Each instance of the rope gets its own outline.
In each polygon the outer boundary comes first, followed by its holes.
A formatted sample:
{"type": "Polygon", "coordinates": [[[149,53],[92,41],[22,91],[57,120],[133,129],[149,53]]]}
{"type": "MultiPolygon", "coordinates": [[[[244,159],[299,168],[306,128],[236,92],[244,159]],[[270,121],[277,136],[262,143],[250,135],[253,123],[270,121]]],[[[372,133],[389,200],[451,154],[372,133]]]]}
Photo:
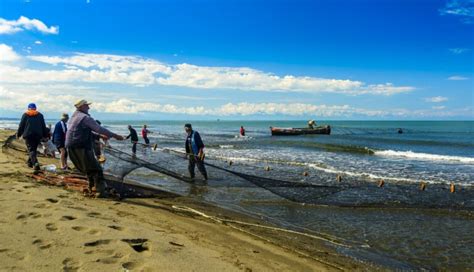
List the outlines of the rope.
{"type": "MultiPolygon", "coordinates": [[[[346,244],[342,242],[336,241],[336,239],[330,239],[312,234],[290,230],[286,229],[251,223],[241,221],[222,218],[208,215],[203,212],[197,210],[186,206],[172,205],[172,208],[179,211],[189,212],[221,224],[225,224],[230,227],[243,232],[259,238],[273,244],[277,244],[269,239],[262,236],[232,225],[226,223],[232,223],[241,225],[261,228],[279,232],[294,234],[310,238],[327,242],[337,246],[340,246],[348,248],[353,248],[354,246],[346,244]]],[[[315,260],[337,269],[344,271],[345,269],[334,264],[330,263],[301,251],[296,249],[279,244],[276,245],[295,252],[301,255],[315,260]]],[[[368,248],[371,247],[367,244],[361,244],[357,247],[363,247],[368,248]]],[[[340,239],[338,240],[354,243],[356,242],[340,239]]],[[[329,254],[329,252],[323,252],[329,254]]]]}

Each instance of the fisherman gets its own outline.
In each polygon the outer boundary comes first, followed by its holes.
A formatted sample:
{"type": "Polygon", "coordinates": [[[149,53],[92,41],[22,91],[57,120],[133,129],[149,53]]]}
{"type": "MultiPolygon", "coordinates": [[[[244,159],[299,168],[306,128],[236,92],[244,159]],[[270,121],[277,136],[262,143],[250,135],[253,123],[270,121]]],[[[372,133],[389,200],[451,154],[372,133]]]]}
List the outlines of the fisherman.
{"type": "Polygon", "coordinates": [[[85,100],[79,100],[74,104],[76,110],[71,117],[66,135],[66,147],[71,160],[75,166],[81,173],[86,174],[88,179],[90,193],[95,185],[98,194],[97,197],[107,197],[105,180],[104,180],[102,168],[94,155],[93,147],[94,141],[92,131],[107,137],[112,137],[118,140],[124,140],[123,136],[114,133],[100,126],[89,114],[89,107],[90,103],[85,100]]]}
{"type": "Polygon", "coordinates": [[[243,126],[241,126],[240,129],[240,136],[244,137],[245,135],[245,130],[243,126]]]}
{"type": "Polygon", "coordinates": [[[52,140],[60,154],[61,168],[62,170],[66,170],[68,169],[67,162],[67,151],[65,147],[66,134],[67,130],[67,123],[69,119],[69,115],[67,113],[63,113],[59,122],[56,123],[53,134],[53,138],[52,140]]]}
{"type": "Polygon", "coordinates": [[[314,120],[310,120],[309,122],[308,120],[308,128],[310,129],[314,129],[315,125],[316,127],[316,122],[314,120]]]}
{"type": "Polygon", "coordinates": [[[146,145],[148,145],[150,142],[147,135],[149,134],[147,133],[152,133],[147,129],[147,125],[145,125],[147,124],[143,125],[143,127],[141,131],[142,137],[144,140],[146,145]]]}
{"type": "Polygon", "coordinates": [[[132,147],[132,152],[135,157],[136,153],[136,148],[138,141],[138,136],[136,130],[130,125],[128,125],[129,132],[130,132],[128,136],[126,136],[126,139],[131,139],[132,147]]]}
{"type": "Polygon", "coordinates": [[[28,104],[28,110],[23,114],[16,134],[17,138],[23,137],[26,143],[27,148],[29,156],[27,163],[28,167],[33,167],[35,171],[40,169],[39,163],[37,159],[37,148],[40,143],[42,138],[46,138],[49,137],[50,133],[45,123],[43,115],[37,111],[36,105],[33,103],[28,104]]]}
{"type": "Polygon", "coordinates": [[[52,141],[52,129],[51,131],[52,125],[50,124],[47,125],[48,133],[48,137],[46,137],[41,140],[41,144],[43,148],[43,153],[45,157],[55,157],[55,154],[56,148],[52,141]]]}
{"type": "Polygon", "coordinates": [[[188,166],[188,170],[192,179],[196,176],[194,171],[196,164],[198,169],[203,176],[206,181],[208,178],[206,169],[204,165],[204,145],[200,136],[198,132],[192,129],[192,125],[188,123],[183,126],[187,134],[185,145],[186,152],[189,162],[188,166]]]}

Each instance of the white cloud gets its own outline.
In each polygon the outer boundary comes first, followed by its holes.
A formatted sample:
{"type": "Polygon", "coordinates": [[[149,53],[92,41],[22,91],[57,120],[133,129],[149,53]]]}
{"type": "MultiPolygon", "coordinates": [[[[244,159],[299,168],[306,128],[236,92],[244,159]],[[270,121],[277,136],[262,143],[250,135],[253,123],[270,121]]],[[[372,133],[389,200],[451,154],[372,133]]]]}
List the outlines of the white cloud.
{"type": "Polygon", "coordinates": [[[104,54],[89,54],[77,53],[69,57],[55,56],[28,56],[30,60],[50,65],[45,69],[31,69],[8,65],[0,66],[0,82],[20,83],[71,82],[115,83],[138,86],[162,85],[201,89],[227,89],[247,91],[288,92],[321,93],[338,93],[352,95],[370,94],[377,95],[390,95],[412,91],[416,88],[409,86],[395,86],[391,83],[375,84],[366,84],[360,81],[288,75],[281,76],[246,67],[213,67],[192,65],[184,63],[175,65],[167,64],[151,59],[134,56],[123,56],[104,54]]]}
{"type": "Polygon", "coordinates": [[[20,59],[19,55],[17,55],[13,49],[9,46],[5,44],[0,44],[0,63],[3,62],[11,62],[20,59]]]}
{"type": "Polygon", "coordinates": [[[451,48],[448,50],[454,54],[460,54],[470,51],[470,49],[468,48],[451,48]]]}
{"type": "MultiPolygon", "coordinates": [[[[445,111],[445,106],[439,106],[428,109],[413,110],[405,109],[372,109],[358,108],[347,105],[317,105],[305,103],[253,103],[249,102],[237,103],[229,103],[214,107],[196,106],[191,107],[179,105],[142,102],[127,98],[115,97],[106,95],[102,97],[95,96],[91,112],[126,114],[154,113],[175,114],[198,116],[247,116],[258,115],[262,116],[281,115],[298,117],[319,116],[323,118],[338,117],[344,117],[348,118],[360,116],[371,117],[393,117],[397,118],[416,117],[441,117],[464,116],[472,116],[472,108],[462,108],[451,111],[445,111]]],[[[88,89],[72,92],[64,91],[75,88],[72,86],[53,86],[43,86],[45,90],[25,88],[21,91],[14,86],[14,91],[0,85],[0,109],[22,112],[28,103],[33,102],[37,103],[38,109],[46,113],[51,112],[70,112],[74,110],[73,104],[77,99],[100,93],[93,89],[88,95],[88,89]]]]}
{"type": "Polygon", "coordinates": [[[42,44],[42,42],[38,40],[34,42],[35,44],[40,45],[42,44]]]}
{"type": "Polygon", "coordinates": [[[460,81],[461,80],[466,80],[470,79],[468,77],[458,76],[450,76],[452,77],[448,77],[448,80],[460,81]]]}
{"type": "Polygon", "coordinates": [[[3,18],[0,18],[0,34],[12,34],[26,30],[35,30],[45,34],[59,34],[59,26],[52,26],[48,27],[45,23],[37,19],[30,19],[24,16],[20,16],[20,18],[16,20],[7,20],[3,18]]]}
{"type": "Polygon", "coordinates": [[[443,102],[448,100],[448,98],[446,97],[438,96],[434,96],[436,97],[431,97],[425,98],[425,100],[426,102],[437,103],[443,102]]]}
{"type": "Polygon", "coordinates": [[[459,17],[461,22],[468,24],[470,24],[474,23],[473,16],[474,18],[474,1],[472,0],[448,0],[446,3],[445,7],[439,10],[440,14],[443,15],[450,15],[457,16],[459,17]]]}

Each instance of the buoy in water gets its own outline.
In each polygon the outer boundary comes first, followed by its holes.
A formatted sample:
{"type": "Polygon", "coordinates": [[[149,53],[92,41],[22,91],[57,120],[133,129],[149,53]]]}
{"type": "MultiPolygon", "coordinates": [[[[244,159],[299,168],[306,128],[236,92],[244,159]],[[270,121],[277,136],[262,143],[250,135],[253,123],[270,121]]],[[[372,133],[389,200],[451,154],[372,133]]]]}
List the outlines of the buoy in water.
{"type": "Polygon", "coordinates": [[[378,187],[383,187],[384,185],[384,181],[385,180],[381,179],[378,184],[378,187]]]}
{"type": "Polygon", "coordinates": [[[451,183],[450,186],[450,192],[453,193],[455,192],[455,187],[454,183],[451,183]]]}
{"type": "Polygon", "coordinates": [[[263,169],[266,171],[270,171],[272,169],[268,166],[267,166],[263,169]]]}
{"type": "Polygon", "coordinates": [[[303,176],[308,176],[310,174],[306,171],[304,171],[303,174],[303,176]]]}
{"type": "Polygon", "coordinates": [[[422,181],[420,184],[420,190],[423,191],[426,189],[426,183],[422,181]]]}
{"type": "Polygon", "coordinates": [[[336,180],[339,182],[343,181],[342,180],[342,176],[341,175],[337,175],[336,180]]]}

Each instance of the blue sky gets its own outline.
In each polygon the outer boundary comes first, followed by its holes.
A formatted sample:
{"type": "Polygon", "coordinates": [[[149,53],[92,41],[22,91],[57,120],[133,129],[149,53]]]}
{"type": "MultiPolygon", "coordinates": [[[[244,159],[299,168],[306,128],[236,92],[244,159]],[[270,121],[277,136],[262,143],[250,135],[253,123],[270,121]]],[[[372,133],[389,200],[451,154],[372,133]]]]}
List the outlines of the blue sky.
{"type": "Polygon", "coordinates": [[[405,0],[355,1],[115,1],[86,0],[70,1],[17,1],[7,0],[0,3],[0,117],[17,117],[31,100],[37,102],[39,109],[52,118],[65,110],[71,113],[74,100],[83,97],[94,102],[92,115],[103,118],[146,119],[160,118],[169,119],[318,119],[395,119],[399,120],[426,119],[474,119],[473,77],[474,73],[474,0],[412,1],[405,0]]]}

